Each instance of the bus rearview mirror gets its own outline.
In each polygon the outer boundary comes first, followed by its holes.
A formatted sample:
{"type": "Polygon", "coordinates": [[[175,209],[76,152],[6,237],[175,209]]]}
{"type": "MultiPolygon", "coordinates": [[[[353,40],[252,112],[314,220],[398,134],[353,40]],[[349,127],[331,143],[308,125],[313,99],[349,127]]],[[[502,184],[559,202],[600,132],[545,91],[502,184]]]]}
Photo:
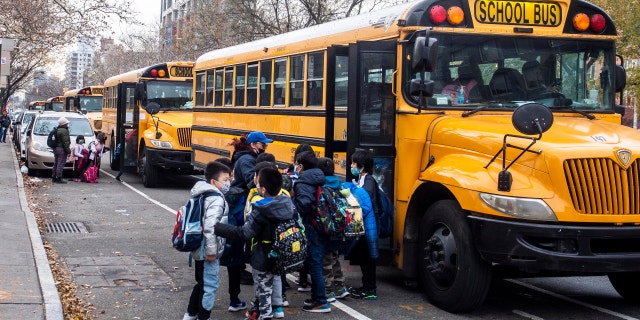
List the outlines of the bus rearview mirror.
{"type": "Polygon", "coordinates": [[[437,55],[438,43],[437,39],[433,38],[423,37],[417,37],[414,44],[414,48],[412,58],[412,67],[415,71],[420,72],[431,72],[435,71],[435,63],[437,60],[437,55]]]}
{"type": "Polygon", "coordinates": [[[616,92],[622,92],[626,86],[626,82],[627,78],[625,69],[620,65],[616,65],[615,70],[615,72],[616,92]]]}

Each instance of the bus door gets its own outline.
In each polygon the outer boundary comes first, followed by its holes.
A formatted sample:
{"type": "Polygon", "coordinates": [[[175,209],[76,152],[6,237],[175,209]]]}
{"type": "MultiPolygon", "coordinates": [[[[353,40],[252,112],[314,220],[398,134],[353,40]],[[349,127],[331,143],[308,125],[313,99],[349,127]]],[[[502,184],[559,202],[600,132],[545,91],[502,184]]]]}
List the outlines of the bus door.
{"type": "MultiPolygon", "coordinates": [[[[366,149],[372,153],[374,164],[372,175],[390,198],[394,200],[395,140],[395,98],[392,87],[396,69],[396,41],[377,41],[375,42],[358,42],[349,46],[349,87],[347,132],[347,157],[348,169],[351,164],[351,154],[358,149],[366,149]]],[[[380,241],[381,257],[382,263],[388,263],[392,257],[390,248],[391,241],[380,241]]],[[[347,182],[354,178],[347,169],[347,182]]]]}
{"type": "Polygon", "coordinates": [[[123,152],[123,157],[121,157],[121,165],[124,167],[137,167],[139,158],[138,153],[138,135],[139,113],[135,99],[135,83],[124,83],[120,85],[118,101],[117,128],[117,142],[122,144],[121,152],[123,152]]]}
{"type": "Polygon", "coordinates": [[[327,83],[326,104],[325,143],[325,156],[334,160],[335,166],[335,173],[343,178],[348,168],[346,166],[347,140],[347,113],[348,91],[349,46],[332,46],[327,49],[327,83]]]}
{"type": "MultiPolygon", "coordinates": [[[[392,86],[396,68],[396,41],[377,41],[375,42],[358,42],[349,46],[349,87],[347,132],[348,165],[349,169],[351,154],[357,149],[365,149],[370,151],[374,159],[374,170],[372,174],[390,198],[393,199],[394,187],[395,139],[395,98],[392,86]]],[[[348,172],[349,180],[353,178],[348,172]]]]}

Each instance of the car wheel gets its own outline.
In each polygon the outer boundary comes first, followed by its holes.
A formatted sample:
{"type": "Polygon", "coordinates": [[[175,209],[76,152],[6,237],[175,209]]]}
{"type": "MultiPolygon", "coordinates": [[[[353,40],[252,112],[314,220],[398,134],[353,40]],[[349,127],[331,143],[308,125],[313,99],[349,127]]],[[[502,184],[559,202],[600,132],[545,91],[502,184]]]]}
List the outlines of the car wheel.
{"type": "Polygon", "coordinates": [[[157,186],[159,174],[159,169],[155,166],[151,165],[147,160],[148,159],[147,154],[145,149],[144,157],[141,160],[142,163],[140,167],[142,168],[142,181],[144,186],[148,188],[153,188],[157,186]]]}
{"type": "Polygon", "coordinates": [[[455,200],[441,200],[430,206],[426,213],[421,220],[419,240],[420,255],[419,264],[419,271],[422,285],[430,301],[435,305],[447,311],[457,313],[470,311],[483,304],[491,283],[491,264],[482,260],[472,240],[470,228],[466,220],[466,214],[455,200]]]}
{"type": "Polygon", "coordinates": [[[609,280],[614,288],[624,299],[634,303],[640,302],[640,292],[637,290],[640,286],[640,273],[636,272],[630,272],[628,273],[613,273],[608,275],[609,280]]]}

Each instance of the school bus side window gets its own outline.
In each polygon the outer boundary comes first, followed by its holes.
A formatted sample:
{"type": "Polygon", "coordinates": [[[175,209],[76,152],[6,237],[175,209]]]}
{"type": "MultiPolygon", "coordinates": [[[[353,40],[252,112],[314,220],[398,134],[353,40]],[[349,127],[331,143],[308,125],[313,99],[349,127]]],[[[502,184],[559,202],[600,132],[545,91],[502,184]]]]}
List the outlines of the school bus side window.
{"type": "Polygon", "coordinates": [[[233,78],[234,68],[235,67],[231,66],[225,68],[224,89],[224,105],[227,106],[232,106],[233,104],[233,78]]]}
{"type": "Polygon", "coordinates": [[[260,62],[260,106],[271,106],[272,81],[272,60],[268,60],[260,62]]]}
{"type": "Polygon", "coordinates": [[[324,52],[318,52],[316,53],[312,53],[308,55],[307,76],[307,106],[323,106],[322,100],[324,69],[324,52]]]}
{"type": "Polygon", "coordinates": [[[245,75],[246,69],[246,65],[237,65],[236,67],[235,98],[236,96],[235,106],[244,106],[245,91],[245,83],[246,79],[245,75]]]}
{"type": "Polygon", "coordinates": [[[286,92],[286,65],[287,59],[283,58],[281,59],[275,60],[274,65],[274,74],[275,78],[274,83],[274,105],[282,106],[285,104],[286,92]]]}
{"type": "MultiPolygon", "coordinates": [[[[215,75],[214,70],[210,69],[206,71],[206,106],[213,106],[214,87],[214,83],[215,75]]],[[[196,103],[197,106],[200,103],[196,103]]]]}
{"type": "Polygon", "coordinates": [[[215,84],[214,105],[217,106],[222,106],[223,90],[223,81],[224,73],[223,75],[224,70],[222,69],[216,69],[215,72],[215,84]]]}
{"type": "Polygon", "coordinates": [[[205,72],[198,72],[196,75],[195,79],[196,93],[196,105],[200,105],[204,104],[204,86],[205,72]]]}
{"type": "Polygon", "coordinates": [[[248,65],[247,80],[247,89],[246,100],[247,106],[257,106],[257,96],[258,74],[258,66],[259,65],[255,64],[248,65]]]}
{"type": "Polygon", "coordinates": [[[289,106],[303,106],[304,82],[304,55],[298,55],[290,58],[290,95],[289,106]]]}

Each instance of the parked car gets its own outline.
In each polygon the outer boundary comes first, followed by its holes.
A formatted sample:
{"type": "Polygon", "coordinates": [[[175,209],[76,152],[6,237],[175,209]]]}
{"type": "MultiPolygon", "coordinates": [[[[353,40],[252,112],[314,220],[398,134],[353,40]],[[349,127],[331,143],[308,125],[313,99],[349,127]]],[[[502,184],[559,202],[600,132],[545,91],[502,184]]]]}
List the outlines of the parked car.
{"type": "MultiPolygon", "coordinates": [[[[36,115],[32,123],[25,132],[26,138],[25,142],[26,150],[26,159],[25,163],[28,169],[28,175],[35,175],[40,171],[48,170],[50,174],[54,163],[54,157],[53,150],[47,146],[47,141],[48,135],[52,130],[58,126],[58,118],[65,116],[69,121],[69,125],[70,139],[71,143],[70,148],[74,148],[77,135],[84,135],[86,148],[95,138],[89,119],[84,115],[80,113],[66,112],[59,112],[45,111],[36,115]]],[[[73,162],[66,162],[64,170],[73,170],[73,162]]]]}
{"type": "Polygon", "coordinates": [[[30,125],[35,117],[38,113],[38,111],[31,110],[27,110],[18,118],[13,123],[13,127],[14,129],[12,138],[18,152],[20,156],[20,160],[24,160],[26,155],[25,140],[25,133],[27,129],[30,125]]]}

